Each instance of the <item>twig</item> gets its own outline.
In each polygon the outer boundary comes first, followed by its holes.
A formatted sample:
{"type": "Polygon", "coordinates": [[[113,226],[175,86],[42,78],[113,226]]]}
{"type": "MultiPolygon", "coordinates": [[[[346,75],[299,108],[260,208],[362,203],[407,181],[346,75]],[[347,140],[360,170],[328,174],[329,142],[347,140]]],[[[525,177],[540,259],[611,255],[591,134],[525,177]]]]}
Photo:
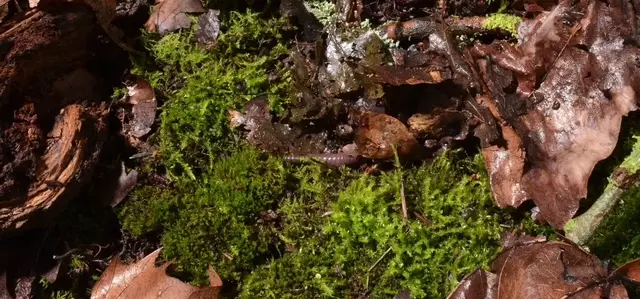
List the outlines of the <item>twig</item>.
{"type": "Polygon", "coordinates": [[[603,193],[589,209],[587,212],[573,219],[566,224],[564,228],[566,237],[577,244],[582,245],[586,243],[592,236],[602,221],[608,213],[617,203],[627,190],[638,184],[638,175],[640,175],[640,138],[637,138],[630,155],[626,157],[619,167],[611,176],[607,185],[603,193]]]}
{"type": "Polygon", "coordinates": [[[402,177],[400,180],[401,186],[400,192],[402,204],[402,215],[403,219],[407,220],[408,219],[407,208],[407,204],[405,194],[405,190],[404,185],[402,177]]]}
{"type": "Polygon", "coordinates": [[[386,256],[392,249],[392,247],[389,247],[383,254],[367,271],[365,278],[365,289],[367,289],[368,291],[369,285],[369,277],[370,273],[386,256]]]}
{"type": "Polygon", "coordinates": [[[63,259],[73,254],[82,252],[84,250],[79,248],[78,248],[74,248],[61,255],[53,255],[52,259],[57,260],[63,259]]]}
{"type": "Polygon", "coordinates": [[[388,253],[392,251],[392,247],[389,247],[377,261],[367,270],[367,272],[371,272],[386,256],[388,253]]]}

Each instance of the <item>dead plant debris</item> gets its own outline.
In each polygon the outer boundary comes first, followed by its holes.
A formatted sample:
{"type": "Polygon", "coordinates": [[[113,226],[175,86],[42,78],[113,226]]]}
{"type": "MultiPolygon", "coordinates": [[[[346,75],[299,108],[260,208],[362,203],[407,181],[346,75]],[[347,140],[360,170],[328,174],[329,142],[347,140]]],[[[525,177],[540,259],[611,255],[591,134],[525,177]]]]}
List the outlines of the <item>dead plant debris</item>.
{"type": "Polygon", "coordinates": [[[166,263],[159,267],[155,267],[155,262],[160,253],[161,249],[158,249],[141,260],[131,265],[124,265],[117,257],[113,259],[111,263],[104,271],[100,279],[93,288],[91,295],[92,299],[130,298],[151,299],[160,299],[164,298],[169,299],[214,299],[219,298],[222,282],[216,272],[211,268],[209,269],[210,281],[210,287],[199,288],[185,283],[176,278],[168,276],[166,272],[168,267],[172,264],[166,263]]]}
{"type": "Polygon", "coordinates": [[[157,0],[154,9],[145,26],[149,32],[156,32],[162,35],[181,29],[187,29],[191,27],[192,22],[188,15],[191,13],[202,13],[206,12],[200,0],[157,0]]]}
{"type": "Polygon", "coordinates": [[[491,272],[479,269],[466,276],[448,298],[462,299],[467,298],[486,298],[490,299],[513,298],[629,298],[625,288],[621,283],[623,279],[638,282],[640,267],[638,260],[632,261],[609,273],[604,263],[592,254],[573,244],[555,241],[536,240],[526,236],[510,246],[506,246],[491,264],[491,272]]]}

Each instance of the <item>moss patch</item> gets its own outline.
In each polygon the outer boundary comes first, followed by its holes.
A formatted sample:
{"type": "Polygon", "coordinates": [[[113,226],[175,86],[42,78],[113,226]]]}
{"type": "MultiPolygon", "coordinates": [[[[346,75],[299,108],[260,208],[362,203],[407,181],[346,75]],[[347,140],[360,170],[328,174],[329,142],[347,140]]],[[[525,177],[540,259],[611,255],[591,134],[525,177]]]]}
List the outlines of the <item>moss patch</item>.
{"type": "Polygon", "coordinates": [[[173,179],[183,175],[191,179],[196,179],[196,175],[203,169],[210,168],[218,156],[233,146],[233,136],[228,124],[228,109],[238,109],[244,103],[260,95],[266,95],[273,111],[282,111],[288,100],[287,95],[290,84],[290,74],[281,61],[281,56],[288,54],[288,39],[283,35],[289,26],[287,22],[281,19],[263,19],[253,13],[240,14],[236,12],[223,16],[222,31],[216,46],[208,51],[198,47],[193,41],[193,31],[171,34],[156,40],[153,36],[147,36],[147,45],[153,57],[135,62],[138,66],[133,72],[148,79],[161,95],[167,98],[161,113],[159,139],[163,161],[173,179]]]}
{"type": "Polygon", "coordinates": [[[397,171],[377,177],[365,176],[354,180],[340,193],[330,209],[331,214],[321,221],[313,238],[297,244],[294,252],[260,267],[246,279],[241,298],[304,298],[335,297],[339,298],[360,297],[369,292],[373,298],[391,298],[401,290],[408,289],[414,298],[440,298],[446,296],[462,276],[476,268],[486,265],[499,248],[500,227],[498,214],[494,210],[486,176],[476,180],[470,176],[477,170],[469,160],[457,161],[450,156],[436,161],[433,166],[425,166],[404,173],[397,171]],[[420,221],[412,214],[408,221],[401,217],[401,204],[400,189],[403,176],[407,202],[411,207],[410,211],[422,216],[427,222],[420,221]]]}
{"type": "Polygon", "coordinates": [[[499,249],[500,221],[506,218],[494,207],[486,174],[480,161],[449,153],[433,163],[407,170],[398,169],[378,176],[368,176],[348,169],[330,170],[316,164],[294,167],[235,142],[233,132],[227,125],[227,109],[236,109],[253,97],[266,94],[276,112],[287,104],[290,76],[279,58],[288,52],[282,30],[287,25],[280,19],[262,19],[256,14],[232,14],[224,18],[223,33],[214,50],[206,51],[193,46],[193,32],[176,33],[159,39],[148,36],[152,58],[138,62],[136,72],[148,78],[166,102],[162,108],[160,131],[157,138],[161,148],[161,160],[172,179],[172,188],[140,187],[118,213],[125,229],[138,236],[151,232],[161,232],[164,258],[177,261],[178,271],[188,274],[194,284],[206,284],[207,268],[212,265],[225,281],[227,294],[244,298],[275,298],[360,297],[370,293],[373,298],[390,298],[403,288],[410,290],[414,298],[444,297],[466,273],[486,265],[499,249]],[[409,206],[409,220],[401,217],[401,188],[409,206]],[[269,80],[269,74],[276,74],[278,81],[269,80]]]}
{"type": "Polygon", "coordinates": [[[477,176],[481,171],[473,161],[456,159],[453,154],[437,160],[434,164],[403,172],[399,170],[376,177],[359,175],[347,169],[337,171],[327,170],[316,164],[293,168],[284,166],[280,160],[260,154],[252,150],[240,150],[221,160],[198,181],[183,186],[178,197],[150,200],[144,196],[157,192],[143,188],[122,210],[125,227],[138,233],[145,233],[143,228],[152,229],[160,227],[163,232],[164,257],[177,261],[179,270],[191,274],[195,283],[206,283],[208,265],[213,265],[226,282],[235,282],[241,298],[315,298],[319,296],[351,297],[371,292],[376,297],[390,297],[402,289],[409,289],[415,298],[441,297],[451,290],[462,276],[476,268],[485,266],[499,249],[500,217],[492,201],[486,175],[477,176]],[[410,220],[402,220],[400,189],[403,183],[410,210],[410,220]],[[150,225],[149,217],[136,212],[139,205],[156,214],[151,220],[162,219],[162,226],[150,225]],[[373,269],[368,270],[390,247],[391,251],[373,269]],[[278,219],[267,219],[264,214],[271,209],[278,219]],[[419,215],[428,222],[421,221],[414,215],[419,215]]]}
{"type": "Polygon", "coordinates": [[[502,13],[496,13],[489,16],[483,23],[483,27],[487,29],[501,29],[511,33],[514,37],[518,38],[517,28],[518,24],[523,20],[516,16],[508,14],[502,13]]]}

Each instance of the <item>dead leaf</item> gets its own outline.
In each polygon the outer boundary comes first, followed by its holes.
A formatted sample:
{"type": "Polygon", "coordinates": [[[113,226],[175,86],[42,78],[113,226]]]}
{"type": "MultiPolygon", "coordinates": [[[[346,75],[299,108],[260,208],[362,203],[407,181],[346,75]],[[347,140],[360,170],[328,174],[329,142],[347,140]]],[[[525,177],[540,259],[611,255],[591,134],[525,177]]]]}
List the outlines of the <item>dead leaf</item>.
{"type": "Polygon", "coordinates": [[[393,299],[410,299],[412,298],[411,293],[409,290],[403,290],[399,292],[398,293],[393,299]]]}
{"type": "MultiPolygon", "coordinates": [[[[49,269],[45,272],[41,274],[41,279],[45,279],[48,283],[52,284],[55,283],[60,276],[61,271],[60,270],[62,267],[62,259],[60,259],[56,261],[54,266],[49,269]]],[[[2,298],[1,295],[0,298],[2,298]]]]}
{"type": "Polygon", "coordinates": [[[147,81],[137,76],[135,85],[126,87],[128,88],[128,102],[133,105],[131,110],[132,118],[130,122],[126,125],[127,129],[126,133],[134,137],[139,138],[143,137],[151,131],[151,126],[154,124],[156,115],[157,103],[154,90],[147,81]]]}
{"type": "Polygon", "coordinates": [[[7,283],[7,274],[6,270],[0,270],[0,298],[4,299],[7,298],[12,298],[10,294],[9,289],[7,283]]]}
{"type": "MultiPolygon", "coordinates": [[[[597,258],[569,244],[560,242],[546,242],[514,247],[500,270],[498,282],[498,298],[558,298],[576,291],[585,286],[592,285],[606,278],[606,270],[597,258]]],[[[594,287],[592,292],[599,292],[598,288],[594,287]]]]}
{"type": "Polygon", "coordinates": [[[614,271],[611,275],[611,277],[619,277],[621,276],[634,281],[640,283],[640,259],[636,259],[625,264],[614,271]]]}
{"type": "Polygon", "coordinates": [[[113,207],[117,206],[133,189],[137,183],[138,174],[136,170],[132,170],[127,174],[125,167],[124,162],[120,162],[121,164],[117,176],[113,176],[109,180],[106,184],[108,190],[104,191],[103,201],[110,206],[113,207]]]}
{"type": "Polygon", "coordinates": [[[419,137],[440,138],[449,134],[453,131],[460,131],[461,128],[466,119],[465,115],[457,111],[448,110],[439,108],[437,108],[427,113],[418,113],[411,116],[407,121],[407,123],[412,133],[419,137]]]}
{"type": "Polygon", "coordinates": [[[620,9],[596,0],[582,3],[583,18],[573,22],[565,19],[570,8],[564,2],[548,13],[541,14],[535,22],[524,22],[523,40],[516,48],[501,42],[490,47],[478,46],[477,50],[488,55],[498,66],[480,65],[485,82],[491,86],[490,109],[501,122],[506,146],[490,146],[483,149],[495,199],[501,207],[519,205],[527,199],[532,199],[539,208],[543,218],[556,228],[561,229],[577,211],[580,200],[587,196],[587,183],[595,164],[609,156],[616,144],[622,118],[636,108],[636,90],[640,84],[640,76],[637,71],[636,57],[640,56],[640,49],[624,42],[632,32],[629,23],[622,19],[620,9]],[[517,79],[517,90],[513,95],[503,92],[512,77],[517,79]],[[531,106],[527,111],[513,106],[519,103],[531,106]]]}
{"type": "Polygon", "coordinates": [[[199,44],[204,46],[209,47],[215,44],[220,33],[220,22],[219,18],[220,10],[215,10],[209,9],[207,13],[200,15],[198,19],[198,29],[196,32],[196,38],[199,44]]]}
{"type": "Polygon", "coordinates": [[[129,298],[144,299],[179,299],[183,298],[196,299],[218,299],[220,294],[222,283],[219,277],[212,268],[209,269],[210,281],[210,287],[199,288],[185,283],[176,278],[168,276],[166,271],[170,263],[166,263],[160,267],[156,267],[154,264],[159,254],[161,249],[158,249],[141,260],[131,265],[124,265],[117,256],[115,257],[109,266],[105,270],[92,290],[91,297],[93,299],[129,298]]]}
{"type": "Polygon", "coordinates": [[[464,277],[460,283],[452,293],[446,299],[473,299],[477,298],[494,299],[496,298],[497,277],[495,274],[479,269],[464,277]]]}
{"type": "Polygon", "coordinates": [[[414,136],[412,135],[404,124],[397,119],[386,114],[366,113],[360,119],[358,128],[355,134],[355,142],[361,155],[364,157],[374,159],[393,159],[394,155],[394,146],[400,158],[411,158],[416,154],[418,147],[418,143],[414,136]]]}
{"type": "Polygon", "coordinates": [[[523,298],[579,298],[590,299],[613,298],[619,299],[628,298],[626,291],[615,275],[607,276],[608,272],[603,263],[596,257],[573,244],[562,242],[548,241],[528,236],[524,236],[512,241],[515,245],[504,249],[494,261],[492,265],[492,272],[477,270],[465,277],[448,298],[493,298],[500,299],[523,298]]]}
{"type": "Polygon", "coordinates": [[[181,29],[186,29],[191,27],[191,20],[187,14],[190,13],[202,13],[206,12],[200,0],[156,0],[156,4],[151,15],[145,25],[145,28],[150,32],[156,32],[161,35],[181,29]]]}

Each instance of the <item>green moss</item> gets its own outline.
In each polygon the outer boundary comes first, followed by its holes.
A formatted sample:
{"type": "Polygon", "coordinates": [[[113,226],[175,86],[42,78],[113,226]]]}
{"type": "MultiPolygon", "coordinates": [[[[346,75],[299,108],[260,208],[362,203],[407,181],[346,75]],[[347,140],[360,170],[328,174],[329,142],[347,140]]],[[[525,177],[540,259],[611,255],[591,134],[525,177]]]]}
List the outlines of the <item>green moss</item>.
{"type": "Polygon", "coordinates": [[[617,267],[640,256],[640,235],[637,229],[640,224],[640,186],[635,186],[624,195],[619,204],[615,209],[611,211],[602,224],[597,230],[592,239],[587,245],[594,253],[602,259],[612,260],[617,267]]]}
{"type": "MultiPolygon", "coordinates": [[[[635,228],[640,225],[640,186],[636,186],[626,192],[615,207],[608,214],[587,245],[597,256],[604,260],[612,260],[618,266],[640,256],[640,235],[635,228]]],[[[633,114],[624,118],[618,144],[611,156],[597,165],[589,182],[589,199],[597,198],[602,193],[610,175],[617,167],[622,166],[632,171],[638,170],[637,161],[628,158],[640,152],[637,148],[640,144],[637,139],[640,134],[640,119],[633,114]]]]}
{"type": "Polygon", "coordinates": [[[281,56],[288,54],[288,40],[283,36],[289,25],[283,19],[263,19],[252,13],[241,14],[233,12],[223,17],[221,34],[215,47],[209,50],[202,49],[193,42],[193,31],[170,34],[159,39],[151,35],[146,36],[147,46],[153,56],[135,61],[137,67],[134,72],[148,79],[160,95],[168,98],[161,111],[159,141],[163,161],[172,179],[183,176],[193,179],[204,168],[210,167],[219,155],[226,152],[233,144],[233,135],[228,125],[228,109],[238,109],[247,101],[261,95],[267,95],[272,110],[279,113],[287,103],[290,80],[289,72],[280,61],[281,56]],[[270,74],[278,79],[270,81],[270,74]]]}
{"type": "Polygon", "coordinates": [[[489,16],[483,23],[483,27],[487,29],[501,29],[511,33],[514,37],[518,38],[517,28],[518,24],[523,20],[521,18],[513,15],[502,13],[496,13],[489,16]]]}
{"type": "MultiPolygon", "coordinates": [[[[637,184],[630,189],[626,191],[615,208],[606,216],[604,221],[597,230],[588,245],[600,257],[606,259],[612,259],[615,264],[619,266],[627,262],[640,256],[640,235],[636,228],[640,223],[640,185],[637,184]]],[[[638,171],[638,163],[640,151],[640,143],[636,135],[630,138],[636,142],[630,146],[633,150],[619,166],[622,167],[633,173],[638,171]]],[[[622,140],[622,146],[625,147],[629,146],[626,140],[622,140]]]]}
{"type": "Polygon", "coordinates": [[[147,233],[155,231],[162,228],[163,224],[170,220],[165,218],[170,215],[171,210],[177,203],[178,191],[170,189],[150,186],[144,186],[134,190],[131,195],[130,199],[126,203],[119,211],[119,217],[123,227],[135,236],[139,237],[147,233]]]}
{"type": "Polygon", "coordinates": [[[203,174],[201,180],[186,187],[179,200],[173,216],[166,224],[163,238],[164,254],[167,258],[178,260],[180,268],[195,275],[195,281],[200,283],[206,281],[207,276],[206,271],[209,265],[214,265],[217,272],[227,280],[239,280],[242,273],[251,270],[253,265],[262,257],[269,254],[271,249],[278,245],[274,222],[265,221],[260,218],[259,214],[273,208],[278,201],[285,197],[286,172],[279,160],[266,157],[252,150],[244,150],[233,153],[227,158],[220,160],[214,167],[203,174]]]}
{"type": "Polygon", "coordinates": [[[296,251],[259,268],[245,280],[242,298],[277,298],[358,297],[370,291],[372,298],[390,298],[403,289],[409,289],[415,298],[434,298],[446,296],[462,276],[478,267],[486,266],[491,257],[498,251],[500,229],[497,215],[494,210],[486,176],[479,180],[470,178],[476,165],[466,160],[456,160],[450,158],[437,160],[434,165],[402,173],[398,171],[378,177],[365,176],[354,181],[338,195],[337,201],[330,206],[331,215],[323,219],[314,238],[301,242],[296,251]],[[430,223],[424,224],[413,216],[408,221],[401,218],[400,179],[403,175],[407,201],[412,211],[424,216],[430,223]],[[369,270],[390,247],[391,251],[373,269],[369,270]]]}
{"type": "Polygon", "coordinates": [[[275,112],[285,107],[290,78],[279,57],[287,53],[282,20],[264,20],[253,14],[223,16],[223,32],[216,46],[208,52],[193,45],[193,31],[173,34],[158,39],[148,35],[147,40],[152,56],[137,62],[136,72],[149,79],[165,102],[160,115],[160,131],[157,137],[161,150],[161,160],[172,179],[172,188],[144,187],[137,190],[121,210],[119,215],[124,227],[137,236],[151,232],[161,232],[164,258],[176,261],[179,270],[189,275],[195,284],[206,284],[208,266],[213,266],[231,291],[243,298],[277,298],[358,297],[368,293],[374,298],[389,298],[402,289],[409,289],[415,298],[444,297],[463,275],[487,264],[499,248],[500,220],[504,218],[494,207],[486,175],[479,160],[463,159],[451,153],[429,165],[409,170],[397,170],[377,176],[367,176],[351,170],[329,170],[317,164],[295,167],[284,165],[280,159],[263,154],[234,142],[233,131],[227,126],[227,109],[236,109],[252,98],[266,93],[275,112]],[[403,185],[409,208],[409,220],[401,217],[401,189],[403,185]],[[270,82],[268,73],[279,73],[280,80],[270,82]]]}

